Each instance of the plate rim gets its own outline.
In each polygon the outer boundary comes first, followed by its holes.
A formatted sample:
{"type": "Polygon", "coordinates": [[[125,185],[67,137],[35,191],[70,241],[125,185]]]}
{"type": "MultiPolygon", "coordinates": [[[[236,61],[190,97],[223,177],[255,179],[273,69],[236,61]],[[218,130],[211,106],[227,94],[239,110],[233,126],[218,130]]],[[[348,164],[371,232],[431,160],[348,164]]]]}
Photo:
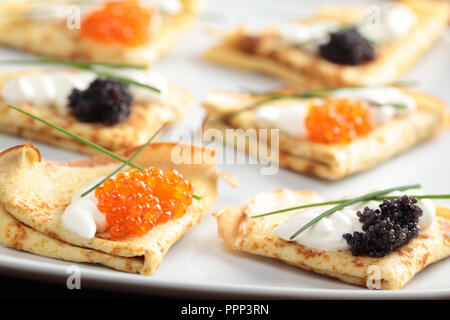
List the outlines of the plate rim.
{"type": "MultiPolygon", "coordinates": [[[[416,289],[408,290],[364,290],[363,288],[353,289],[292,288],[261,285],[210,283],[197,283],[193,281],[185,281],[158,279],[145,282],[138,280],[142,277],[153,277],[135,274],[106,269],[110,272],[105,274],[103,270],[87,269],[85,264],[39,256],[29,252],[20,251],[19,254],[31,254],[39,259],[54,260],[64,264],[54,264],[50,261],[31,260],[24,257],[16,257],[0,254],[0,273],[18,274],[22,277],[33,278],[44,278],[44,282],[50,282],[67,277],[67,273],[63,270],[65,264],[79,266],[83,276],[83,286],[95,288],[114,288],[113,291],[130,292],[149,295],[154,294],[154,290],[158,290],[158,295],[182,297],[197,297],[210,299],[215,298],[221,299],[226,298],[267,299],[337,299],[342,300],[346,299],[357,300],[408,299],[441,299],[450,298],[450,288],[428,289],[420,290],[416,289]]],[[[15,250],[5,246],[1,246],[7,249],[15,250]]]]}

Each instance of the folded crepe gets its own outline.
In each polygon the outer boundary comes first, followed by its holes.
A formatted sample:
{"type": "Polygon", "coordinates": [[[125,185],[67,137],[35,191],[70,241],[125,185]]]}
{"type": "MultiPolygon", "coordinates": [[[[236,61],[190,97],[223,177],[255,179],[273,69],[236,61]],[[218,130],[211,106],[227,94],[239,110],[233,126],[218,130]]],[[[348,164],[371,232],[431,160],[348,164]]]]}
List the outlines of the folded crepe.
{"type": "MultiPolygon", "coordinates": [[[[39,152],[30,142],[4,151],[0,155],[0,242],[8,246],[40,255],[68,261],[98,263],[117,270],[149,275],[155,272],[170,247],[198,222],[214,202],[217,194],[217,181],[220,176],[227,177],[215,169],[214,150],[204,147],[186,144],[166,143],[153,143],[146,147],[132,163],[142,167],[157,167],[165,170],[173,168],[182,173],[193,185],[195,194],[202,198],[199,200],[193,199],[184,216],[157,225],[144,236],[130,238],[120,241],[114,241],[96,236],[89,240],[81,237],[62,226],[61,217],[65,209],[71,202],[72,196],[95,179],[106,176],[115,170],[121,164],[107,156],[99,156],[81,160],[66,162],[43,161],[39,152]]],[[[119,153],[127,159],[139,149],[133,148],[119,153]]]]}
{"type": "Polygon", "coordinates": [[[335,251],[319,250],[307,247],[291,241],[284,240],[275,233],[273,229],[292,216],[295,212],[286,212],[263,217],[251,218],[252,216],[274,210],[324,201],[316,192],[308,190],[298,191],[292,191],[282,189],[260,194],[242,206],[225,208],[218,211],[215,215],[217,219],[219,236],[224,240],[224,245],[230,248],[271,258],[352,284],[363,286],[368,286],[373,272],[373,266],[378,267],[380,278],[380,289],[400,289],[428,265],[450,256],[450,209],[442,206],[436,206],[436,219],[429,228],[419,233],[419,235],[408,243],[385,256],[380,258],[364,256],[353,256],[350,251],[335,251]]]}

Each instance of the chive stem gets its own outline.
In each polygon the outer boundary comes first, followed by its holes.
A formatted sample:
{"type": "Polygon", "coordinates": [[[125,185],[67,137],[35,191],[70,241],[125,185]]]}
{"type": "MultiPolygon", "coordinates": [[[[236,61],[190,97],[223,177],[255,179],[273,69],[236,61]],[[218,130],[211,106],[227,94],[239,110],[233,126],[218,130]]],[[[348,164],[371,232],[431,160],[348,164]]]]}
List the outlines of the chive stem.
{"type": "Polygon", "coordinates": [[[148,140],[144,145],[140,148],[125,162],[110,174],[95,185],[85,192],[81,194],[81,197],[84,197],[91,192],[96,189],[100,186],[108,179],[121,171],[125,167],[130,165],[131,161],[132,161],[141,153],[143,149],[149,145],[152,140],[165,128],[168,123],[166,121],[148,140]]]}
{"type": "MultiPolygon", "coordinates": [[[[95,149],[102,152],[119,161],[123,163],[127,163],[127,160],[122,158],[117,155],[98,145],[94,143],[60,127],[45,120],[23,110],[17,107],[8,104],[7,106],[26,115],[55,129],[85,144],[90,146],[95,149]]],[[[132,163],[128,163],[128,165],[139,170],[143,170],[144,169],[132,163]]]]}
{"type": "Polygon", "coordinates": [[[41,58],[39,59],[17,60],[0,60],[0,64],[41,64],[58,65],[80,67],[80,66],[87,67],[105,67],[117,69],[122,69],[126,68],[135,69],[146,69],[146,66],[140,65],[120,64],[112,63],[90,62],[79,60],[51,59],[53,58],[41,58]]]}
{"type": "MultiPolygon", "coordinates": [[[[59,131],[91,147],[106,154],[114,159],[119,161],[124,164],[139,170],[144,170],[144,169],[136,165],[131,162],[134,158],[132,159],[126,160],[102,147],[88,140],[81,137],[62,128],[43,119],[25,111],[19,108],[8,104],[7,106],[34,119],[45,124],[50,127],[59,131]]],[[[166,122],[153,136],[150,141],[154,139],[159,132],[168,124],[166,122]]],[[[201,197],[193,194],[193,198],[197,200],[201,200],[201,197]]]]}
{"type": "MultiPolygon", "coordinates": [[[[324,206],[343,203],[347,200],[343,199],[341,200],[334,200],[325,202],[315,203],[287,208],[253,216],[250,218],[257,218],[276,214],[286,212],[303,209],[307,208],[324,206]]],[[[450,194],[435,194],[431,195],[407,195],[412,198],[423,199],[450,199],[450,194]]],[[[369,199],[366,199],[366,201],[374,200],[377,201],[390,200],[398,198],[402,196],[380,196],[369,199]]]]}
{"type": "Polygon", "coordinates": [[[42,58],[43,59],[25,60],[8,60],[0,61],[0,64],[39,64],[60,65],[75,68],[92,72],[98,75],[106,78],[113,79],[132,85],[142,87],[148,89],[157,93],[161,93],[161,90],[152,86],[134,80],[123,76],[117,75],[113,73],[98,69],[99,67],[115,69],[132,68],[139,69],[143,69],[143,66],[128,65],[124,65],[109,63],[92,63],[81,61],[59,60],[58,59],[42,58]]]}
{"type": "MultiPolygon", "coordinates": [[[[209,121],[210,124],[217,124],[215,123],[226,121],[235,116],[241,113],[255,109],[266,103],[271,101],[284,99],[295,98],[305,99],[308,98],[325,98],[327,93],[340,89],[345,89],[360,88],[369,87],[366,85],[348,85],[350,86],[335,87],[312,89],[312,90],[295,93],[287,94],[283,94],[259,93],[254,91],[250,94],[262,96],[266,95],[267,97],[258,101],[252,103],[244,107],[217,117],[209,121]]],[[[394,82],[385,86],[407,86],[416,84],[415,82],[409,81],[400,81],[398,82],[394,82]]],[[[380,107],[384,106],[384,105],[372,100],[364,100],[374,106],[380,107]]],[[[388,104],[396,108],[406,108],[406,105],[400,104],[388,104]]]]}

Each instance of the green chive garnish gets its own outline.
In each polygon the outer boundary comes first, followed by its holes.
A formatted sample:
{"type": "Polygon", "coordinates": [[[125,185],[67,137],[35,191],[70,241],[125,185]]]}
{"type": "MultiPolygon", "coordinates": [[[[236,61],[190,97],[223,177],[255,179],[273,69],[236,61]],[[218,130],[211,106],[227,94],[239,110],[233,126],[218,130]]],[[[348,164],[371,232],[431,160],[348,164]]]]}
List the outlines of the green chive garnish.
{"type": "MultiPolygon", "coordinates": [[[[75,134],[47,121],[41,118],[27,112],[17,107],[11,105],[7,105],[7,106],[28,116],[36,120],[45,124],[50,127],[55,129],[81,142],[92,147],[93,148],[104,153],[117,160],[123,163],[127,163],[127,160],[120,157],[119,156],[96,144],[75,134]]],[[[144,169],[132,163],[128,163],[128,165],[139,170],[143,170],[144,169]]]]}
{"type": "MultiPolygon", "coordinates": [[[[331,201],[316,203],[304,205],[277,210],[266,213],[253,216],[250,218],[257,218],[276,214],[286,212],[307,208],[324,206],[343,203],[347,200],[335,200],[331,201]]],[[[434,194],[430,195],[408,195],[408,197],[420,199],[450,199],[450,194],[434,194]]],[[[402,196],[380,196],[365,200],[368,201],[372,200],[379,201],[397,199],[402,196]]]]}
{"type": "MultiPolygon", "coordinates": [[[[281,94],[261,93],[254,91],[248,92],[251,94],[261,96],[266,96],[266,97],[258,101],[252,103],[244,107],[226,114],[220,116],[210,120],[209,123],[214,124],[221,122],[226,121],[241,113],[255,109],[268,102],[278,100],[296,98],[300,99],[315,98],[325,98],[331,92],[340,89],[364,88],[370,86],[362,85],[355,85],[351,86],[334,87],[314,89],[306,91],[294,93],[285,94],[281,94]]],[[[413,82],[409,81],[399,81],[386,85],[386,87],[393,86],[406,86],[413,85],[413,82]]],[[[395,108],[407,108],[407,106],[402,104],[395,103],[389,105],[395,108]]],[[[382,107],[384,105],[374,101],[366,100],[370,104],[377,107],[382,107]]]]}
{"type": "Polygon", "coordinates": [[[358,202],[366,201],[371,199],[375,197],[381,196],[395,191],[403,191],[405,190],[421,188],[421,184],[416,184],[412,185],[409,185],[391,188],[374,192],[361,196],[351,199],[346,200],[342,203],[324,212],[307,223],[291,236],[290,239],[291,241],[293,239],[312,225],[319,221],[323,218],[343,208],[358,202]]]}
{"type": "MultiPolygon", "coordinates": [[[[145,169],[136,165],[131,162],[132,159],[126,160],[102,147],[90,141],[79,136],[64,129],[41,118],[27,112],[17,107],[8,104],[7,106],[32,118],[47,125],[48,126],[61,132],[93,148],[106,154],[114,159],[119,161],[128,166],[135,168],[139,170],[143,170],[145,169]]],[[[193,198],[197,200],[203,199],[199,196],[192,194],[193,198]]],[[[162,129],[165,125],[157,131],[154,136],[156,136],[162,129]]],[[[153,139],[154,137],[150,138],[153,139]]]]}
{"type": "Polygon", "coordinates": [[[114,171],[95,185],[88,190],[81,194],[81,197],[84,197],[91,192],[96,189],[100,186],[108,179],[118,173],[124,168],[128,165],[141,153],[144,148],[148,146],[153,139],[166,127],[167,123],[168,122],[165,122],[145,144],[135,153],[125,162],[114,171]]]}
{"type": "Polygon", "coordinates": [[[268,216],[280,213],[292,211],[302,209],[314,207],[325,206],[329,205],[338,204],[345,202],[347,200],[333,200],[335,201],[330,201],[318,203],[315,203],[304,205],[277,210],[266,213],[253,216],[250,218],[257,218],[261,217],[268,216]]]}
{"type": "Polygon", "coordinates": [[[146,66],[126,64],[107,63],[95,62],[90,62],[78,60],[53,59],[51,58],[41,58],[39,59],[15,60],[0,60],[0,64],[41,64],[58,65],[74,67],[82,67],[86,68],[95,67],[105,67],[115,69],[146,69],[146,66]]]}
{"type": "Polygon", "coordinates": [[[93,63],[81,61],[62,60],[47,58],[41,58],[43,59],[25,60],[8,60],[0,61],[0,64],[39,64],[60,65],[88,71],[92,72],[100,76],[105,78],[114,79],[128,84],[137,86],[145,88],[160,94],[160,89],[159,89],[123,76],[117,75],[112,72],[105,71],[105,68],[114,69],[132,68],[137,69],[143,69],[146,67],[131,65],[125,65],[109,63],[93,63]]]}

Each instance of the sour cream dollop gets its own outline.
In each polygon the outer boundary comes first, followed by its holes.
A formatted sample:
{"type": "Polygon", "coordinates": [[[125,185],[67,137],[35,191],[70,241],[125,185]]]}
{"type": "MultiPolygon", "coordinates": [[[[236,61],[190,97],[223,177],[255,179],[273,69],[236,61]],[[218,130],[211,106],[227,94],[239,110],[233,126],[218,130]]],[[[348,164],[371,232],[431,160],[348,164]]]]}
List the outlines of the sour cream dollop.
{"type": "Polygon", "coordinates": [[[34,19],[42,21],[46,21],[55,19],[60,20],[67,18],[69,14],[69,6],[65,5],[61,5],[40,3],[35,3],[25,12],[28,18],[34,19]]]}
{"type": "Polygon", "coordinates": [[[417,22],[417,16],[409,7],[402,5],[395,5],[383,8],[377,16],[376,12],[373,19],[368,19],[358,30],[368,39],[376,43],[388,42],[407,35],[417,22]]]}
{"type": "MultiPolygon", "coordinates": [[[[87,89],[91,82],[97,78],[97,75],[91,72],[77,72],[57,71],[23,75],[11,78],[5,82],[1,90],[1,96],[6,103],[13,104],[28,104],[45,109],[54,108],[61,115],[65,115],[69,112],[68,105],[68,98],[73,89],[83,90],[87,89]]],[[[147,69],[143,70],[133,69],[119,69],[112,72],[117,75],[128,78],[133,80],[159,89],[160,93],[135,85],[130,85],[129,88],[135,102],[140,102],[145,103],[157,101],[164,101],[167,97],[169,93],[169,85],[165,78],[158,74],[147,69]]]]}
{"type": "Polygon", "coordinates": [[[87,72],[72,73],[66,72],[51,72],[47,73],[42,73],[17,76],[6,81],[2,87],[1,96],[8,104],[30,104],[34,106],[45,108],[54,107],[60,115],[64,115],[68,113],[68,97],[73,89],[85,90],[96,77],[93,73],[87,72]]]}
{"type": "MultiPolygon", "coordinates": [[[[380,201],[367,201],[369,202],[358,203],[344,208],[335,212],[327,217],[323,218],[291,240],[290,237],[298,230],[308,222],[333,206],[315,207],[301,210],[279,225],[274,230],[280,237],[288,241],[294,241],[301,245],[320,250],[336,251],[341,250],[348,250],[349,247],[342,235],[347,233],[362,232],[362,224],[356,214],[357,212],[362,210],[366,207],[373,209],[378,209],[380,201]]],[[[422,231],[426,229],[433,223],[435,217],[435,208],[430,199],[421,199],[416,204],[422,209],[423,213],[419,220],[419,225],[422,231]]],[[[415,191],[408,191],[406,192],[394,192],[389,195],[396,196],[407,194],[420,195],[415,191]]]]}
{"type": "Polygon", "coordinates": [[[161,91],[158,93],[149,89],[134,85],[130,85],[130,90],[134,100],[138,102],[142,102],[145,103],[151,101],[164,101],[168,97],[169,91],[169,85],[167,80],[161,75],[155,72],[151,71],[147,69],[143,70],[137,69],[118,69],[114,71],[114,74],[128,78],[141,83],[147,85],[154,87],[161,91]]]}
{"type": "Polygon", "coordinates": [[[178,14],[182,11],[183,7],[181,2],[179,1],[181,0],[149,0],[151,1],[147,1],[151,4],[155,4],[162,13],[173,15],[178,14]]]}
{"type": "Polygon", "coordinates": [[[306,126],[304,125],[308,109],[306,103],[302,102],[297,102],[299,103],[281,106],[272,106],[268,105],[257,109],[255,119],[256,124],[260,128],[265,128],[269,129],[273,128],[277,128],[289,135],[298,138],[303,138],[307,136],[306,126]]]}
{"type": "Polygon", "coordinates": [[[284,24],[279,28],[280,35],[285,41],[291,44],[298,45],[310,44],[313,43],[317,45],[323,42],[327,41],[329,33],[338,30],[341,24],[334,20],[324,20],[309,24],[305,24],[296,22],[284,24]]]}
{"type": "Polygon", "coordinates": [[[107,226],[105,215],[100,212],[97,207],[97,200],[93,191],[91,192],[82,199],[81,194],[88,190],[93,186],[97,184],[101,179],[97,179],[92,182],[86,187],[82,189],[73,196],[71,204],[66,208],[61,218],[62,226],[83,238],[88,239],[92,239],[97,232],[102,232],[106,230],[107,226]]]}

